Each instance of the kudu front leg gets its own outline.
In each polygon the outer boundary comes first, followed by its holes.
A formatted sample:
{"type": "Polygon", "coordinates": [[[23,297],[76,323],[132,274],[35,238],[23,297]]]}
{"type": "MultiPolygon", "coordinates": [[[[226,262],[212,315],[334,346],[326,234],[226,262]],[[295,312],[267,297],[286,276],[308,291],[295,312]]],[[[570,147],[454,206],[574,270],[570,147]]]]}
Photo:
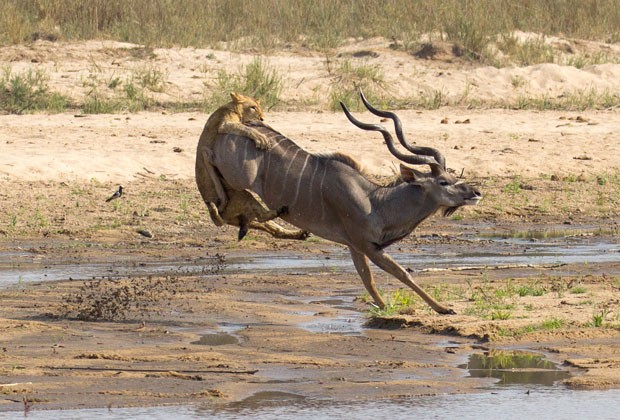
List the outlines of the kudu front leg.
{"type": "Polygon", "coordinates": [[[383,270],[395,277],[415,291],[432,309],[441,314],[455,314],[454,310],[441,304],[423,290],[420,286],[416,284],[407,271],[390,256],[382,251],[367,252],[367,255],[373,263],[383,270]]]}
{"type": "Polygon", "coordinates": [[[386,306],[376,287],[368,262],[368,258],[363,254],[351,248],[349,248],[356,269],[361,278],[366,289],[378,307],[382,309],[386,306]]]}

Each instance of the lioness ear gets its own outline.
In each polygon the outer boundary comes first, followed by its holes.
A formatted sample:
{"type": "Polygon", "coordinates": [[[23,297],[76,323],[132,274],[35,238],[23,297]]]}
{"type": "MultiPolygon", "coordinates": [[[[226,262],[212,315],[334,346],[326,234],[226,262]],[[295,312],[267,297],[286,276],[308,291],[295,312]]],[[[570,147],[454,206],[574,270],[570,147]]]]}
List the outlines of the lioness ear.
{"type": "Polygon", "coordinates": [[[243,101],[243,97],[237,93],[235,92],[231,92],[231,95],[230,93],[232,100],[236,103],[242,103],[243,101]]]}

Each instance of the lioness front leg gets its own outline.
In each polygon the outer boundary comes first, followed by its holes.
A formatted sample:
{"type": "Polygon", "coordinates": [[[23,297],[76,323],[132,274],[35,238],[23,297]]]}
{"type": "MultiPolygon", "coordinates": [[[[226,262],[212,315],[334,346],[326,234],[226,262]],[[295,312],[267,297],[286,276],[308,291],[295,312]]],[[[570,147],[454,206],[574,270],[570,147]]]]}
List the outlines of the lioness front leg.
{"type": "Polygon", "coordinates": [[[258,149],[263,150],[269,150],[273,146],[270,140],[264,135],[256,130],[250,128],[238,123],[223,123],[219,129],[219,133],[226,134],[233,134],[246,137],[254,141],[258,149]]]}
{"type": "Polygon", "coordinates": [[[250,132],[253,133],[247,137],[251,138],[255,143],[257,148],[261,150],[269,150],[272,146],[272,144],[268,138],[261,133],[253,130],[250,132]]]}

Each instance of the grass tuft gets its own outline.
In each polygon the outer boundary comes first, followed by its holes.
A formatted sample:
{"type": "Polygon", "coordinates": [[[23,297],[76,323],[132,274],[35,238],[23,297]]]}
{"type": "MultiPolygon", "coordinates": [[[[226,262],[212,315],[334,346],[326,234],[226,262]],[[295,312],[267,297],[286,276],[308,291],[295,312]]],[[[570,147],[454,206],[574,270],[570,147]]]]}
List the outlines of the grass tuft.
{"type": "Polygon", "coordinates": [[[16,114],[21,114],[36,111],[61,112],[65,110],[68,105],[68,99],[64,96],[58,93],[50,91],[47,84],[49,77],[43,70],[37,69],[28,69],[22,72],[14,73],[10,67],[5,67],[0,75],[0,109],[9,113],[16,114]]]}
{"type": "Polygon", "coordinates": [[[214,85],[206,85],[204,108],[206,112],[211,112],[223,104],[229,102],[231,92],[235,92],[261,100],[263,108],[268,109],[272,108],[279,102],[281,93],[284,86],[283,77],[279,73],[267,60],[260,57],[255,57],[247,66],[243,66],[235,73],[228,73],[224,71],[219,71],[214,85]]]}

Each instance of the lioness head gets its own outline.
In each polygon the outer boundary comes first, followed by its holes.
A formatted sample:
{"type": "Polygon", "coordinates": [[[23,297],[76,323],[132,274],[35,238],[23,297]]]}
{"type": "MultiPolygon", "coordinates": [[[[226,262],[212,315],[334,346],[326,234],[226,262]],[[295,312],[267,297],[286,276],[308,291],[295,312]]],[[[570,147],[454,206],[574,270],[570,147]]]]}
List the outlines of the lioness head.
{"type": "Polygon", "coordinates": [[[236,108],[237,112],[241,118],[241,122],[262,121],[264,120],[264,116],[258,100],[232,92],[231,97],[236,108]]]}

